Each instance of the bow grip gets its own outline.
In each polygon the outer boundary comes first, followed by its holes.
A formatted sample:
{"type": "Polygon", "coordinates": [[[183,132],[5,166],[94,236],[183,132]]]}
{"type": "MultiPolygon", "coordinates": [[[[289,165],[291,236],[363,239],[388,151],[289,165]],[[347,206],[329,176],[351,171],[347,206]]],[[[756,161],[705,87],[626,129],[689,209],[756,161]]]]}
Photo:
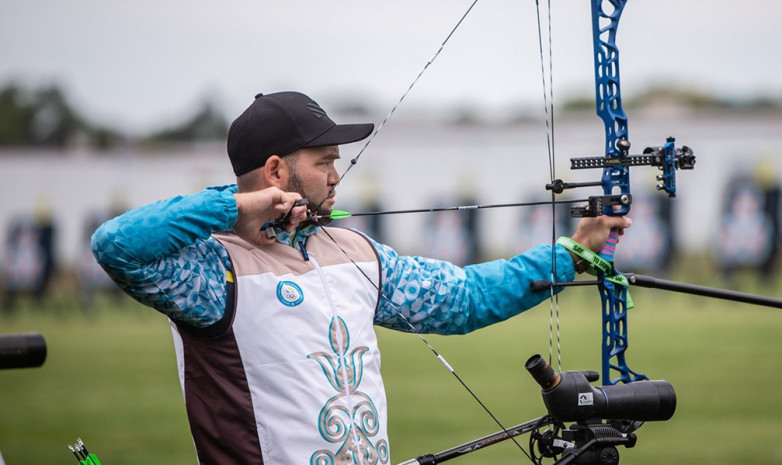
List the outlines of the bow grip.
{"type": "Polygon", "coordinates": [[[599,252],[599,256],[608,262],[613,263],[617,244],[619,239],[619,228],[612,228],[609,233],[609,235],[604,245],[599,252]]]}

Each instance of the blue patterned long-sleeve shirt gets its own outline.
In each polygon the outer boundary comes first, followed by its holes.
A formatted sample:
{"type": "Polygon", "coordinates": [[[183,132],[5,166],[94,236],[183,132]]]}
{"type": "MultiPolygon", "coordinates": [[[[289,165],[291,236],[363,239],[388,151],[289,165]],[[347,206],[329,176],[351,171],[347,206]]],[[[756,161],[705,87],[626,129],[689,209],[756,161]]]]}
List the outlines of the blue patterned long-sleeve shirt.
{"type": "MultiPolygon", "coordinates": [[[[226,302],[226,276],[231,267],[227,250],[210,234],[231,229],[239,214],[234,197],[236,186],[207,188],[193,195],[175,197],[132,210],[103,224],[92,237],[92,251],[100,264],[123,290],[139,302],[156,309],[172,319],[204,328],[219,321],[224,313],[226,302]]],[[[549,296],[547,292],[532,293],[529,289],[530,281],[550,279],[552,255],[550,246],[540,245],[510,259],[459,267],[448,262],[421,257],[399,255],[394,249],[370,239],[379,256],[382,273],[381,300],[374,318],[375,324],[398,330],[446,334],[461,334],[507,319],[536,305],[549,296]]],[[[571,258],[564,248],[555,246],[557,281],[572,281],[575,272],[571,258]]],[[[311,227],[293,232],[278,231],[277,240],[293,244],[303,236],[319,233],[319,228],[311,227]]]]}

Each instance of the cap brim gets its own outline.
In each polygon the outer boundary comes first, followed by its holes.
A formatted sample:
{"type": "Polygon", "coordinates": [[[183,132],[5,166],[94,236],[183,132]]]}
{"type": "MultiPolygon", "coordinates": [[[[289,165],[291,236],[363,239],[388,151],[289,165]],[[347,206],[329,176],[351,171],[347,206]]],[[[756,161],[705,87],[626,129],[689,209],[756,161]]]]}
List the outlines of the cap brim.
{"type": "Polygon", "coordinates": [[[334,126],[314,139],[305,144],[303,147],[316,147],[346,144],[362,140],[370,135],[374,128],[374,124],[369,123],[365,124],[339,124],[334,126]]]}

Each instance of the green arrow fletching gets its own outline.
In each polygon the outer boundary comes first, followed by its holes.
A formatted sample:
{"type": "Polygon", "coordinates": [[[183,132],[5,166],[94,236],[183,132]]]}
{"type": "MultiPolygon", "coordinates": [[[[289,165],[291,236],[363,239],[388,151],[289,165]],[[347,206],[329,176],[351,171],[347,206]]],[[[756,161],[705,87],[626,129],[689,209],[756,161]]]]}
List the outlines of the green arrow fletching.
{"type": "Polygon", "coordinates": [[[352,216],[352,214],[346,211],[338,210],[333,210],[330,215],[330,218],[334,220],[340,219],[344,219],[348,218],[352,216]]]}

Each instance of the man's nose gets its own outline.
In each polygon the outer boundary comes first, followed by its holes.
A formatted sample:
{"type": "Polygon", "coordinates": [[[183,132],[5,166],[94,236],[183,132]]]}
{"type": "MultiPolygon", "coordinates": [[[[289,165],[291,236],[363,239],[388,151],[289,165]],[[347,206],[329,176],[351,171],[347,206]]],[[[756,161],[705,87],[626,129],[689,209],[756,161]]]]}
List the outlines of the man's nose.
{"type": "Polygon", "coordinates": [[[336,186],[339,181],[339,174],[335,167],[332,166],[329,170],[328,177],[328,181],[327,181],[330,186],[336,186]]]}

